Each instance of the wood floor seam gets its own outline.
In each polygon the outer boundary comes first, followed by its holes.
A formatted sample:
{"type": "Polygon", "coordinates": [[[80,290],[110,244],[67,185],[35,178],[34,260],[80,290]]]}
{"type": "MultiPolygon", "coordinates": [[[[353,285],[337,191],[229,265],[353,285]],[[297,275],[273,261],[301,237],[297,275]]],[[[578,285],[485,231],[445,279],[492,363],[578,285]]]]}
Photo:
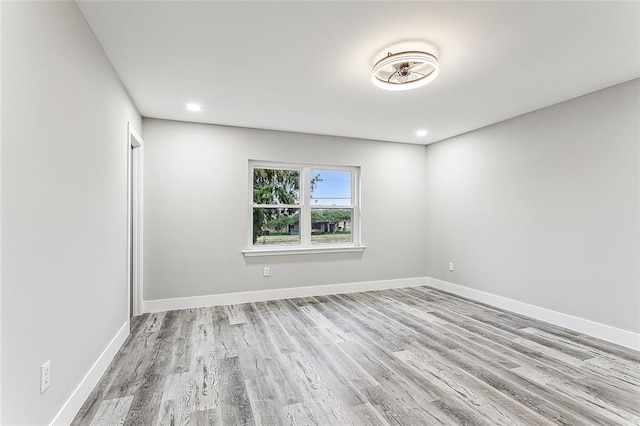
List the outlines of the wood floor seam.
{"type": "Polygon", "coordinates": [[[337,295],[319,296],[143,314],[132,319],[130,335],[73,421],[73,425],[408,425],[640,425],[640,353],[547,323],[426,287],[416,287],[337,295]]]}

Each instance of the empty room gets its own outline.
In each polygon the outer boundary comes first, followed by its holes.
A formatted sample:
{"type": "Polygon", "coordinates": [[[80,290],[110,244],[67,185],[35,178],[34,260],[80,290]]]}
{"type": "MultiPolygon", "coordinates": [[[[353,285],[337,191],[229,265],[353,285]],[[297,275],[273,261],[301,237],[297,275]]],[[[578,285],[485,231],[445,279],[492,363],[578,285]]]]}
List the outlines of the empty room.
{"type": "Polygon", "coordinates": [[[640,2],[516,1],[100,1],[0,1],[0,425],[640,425],[640,2]]]}

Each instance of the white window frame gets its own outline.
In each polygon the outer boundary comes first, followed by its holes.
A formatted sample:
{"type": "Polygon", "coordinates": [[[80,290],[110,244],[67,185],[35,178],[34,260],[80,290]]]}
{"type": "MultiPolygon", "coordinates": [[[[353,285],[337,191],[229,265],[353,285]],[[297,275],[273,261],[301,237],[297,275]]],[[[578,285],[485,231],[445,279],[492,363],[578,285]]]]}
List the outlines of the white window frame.
{"type": "Polygon", "coordinates": [[[244,256],[262,256],[300,254],[327,253],[362,252],[366,247],[361,244],[360,167],[354,166],[339,166],[329,165],[274,162],[250,160],[249,165],[247,240],[247,249],[242,251],[244,256]],[[299,225],[300,239],[300,244],[274,245],[253,245],[253,209],[263,207],[276,207],[272,205],[254,204],[253,199],[253,179],[254,169],[273,169],[296,170],[300,171],[299,205],[277,205],[278,208],[295,208],[300,209],[300,221],[299,225]],[[324,243],[311,243],[311,212],[312,208],[333,209],[352,209],[351,228],[352,242],[328,244],[324,243]],[[352,204],[347,206],[311,205],[310,181],[312,170],[332,172],[347,172],[352,174],[351,196],[352,204]]]}

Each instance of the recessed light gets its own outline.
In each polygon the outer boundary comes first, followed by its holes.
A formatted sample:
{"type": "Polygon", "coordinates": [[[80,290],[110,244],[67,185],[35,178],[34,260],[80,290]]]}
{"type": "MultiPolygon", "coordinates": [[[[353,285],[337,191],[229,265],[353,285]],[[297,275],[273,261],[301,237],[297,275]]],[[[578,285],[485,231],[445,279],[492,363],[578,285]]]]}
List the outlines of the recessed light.
{"type": "Polygon", "coordinates": [[[187,105],[187,110],[192,111],[199,111],[201,110],[201,106],[198,104],[194,103],[190,103],[188,104],[187,105]]]}
{"type": "Polygon", "coordinates": [[[421,129],[416,131],[416,136],[421,137],[423,137],[427,135],[427,130],[421,129]]]}

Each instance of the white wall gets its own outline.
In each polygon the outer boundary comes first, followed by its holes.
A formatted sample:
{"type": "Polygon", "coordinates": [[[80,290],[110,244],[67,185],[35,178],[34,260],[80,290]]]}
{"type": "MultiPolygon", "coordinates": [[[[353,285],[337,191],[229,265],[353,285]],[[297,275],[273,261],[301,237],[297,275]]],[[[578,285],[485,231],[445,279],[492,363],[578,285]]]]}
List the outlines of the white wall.
{"type": "Polygon", "coordinates": [[[281,132],[166,121],[144,118],[143,135],[145,142],[145,219],[144,300],[151,300],[258,290],[417,277],[424,277],[426,271],[423,259],[426,248],[425,237],[424,166],[426,148],[420,146],[281,132]],[[362,240],[367,247],[363,254],[324,254],[258,258],[244,258],[241,252],[247,246],[249,189],[248,159],[361,166],[362,240]],[[262,266],[271,266],[271,277],[262,276],[262,266]]]}
{"type": "Polygon", "coordinates": [[[109,342],[127,320],[126,227],[126,188],[127,120],[140,129],[140,116],[74,2],[4,2],[2,6],[2,153],[1,157],[2,209],[2,407],[2,424],[44,424],[50,422],[109,342]],[[52,361],[51,387],[44,395],[39,392],[40,367],[47,359],[52,361]]]}
{"type": "Polygon", "coordinates": [[[2,406],[3,402],[2,391],[2,387],[1,383],[3,382],[2,367],[2,320],[2,262],[2,222],[1,218],[2,210],[2,174],[1,170],[2,160],[2,107],[2,50],[3,40],[1,27],[2,23],[2,1],[0,1],[0,423],[2,420],[2,406]]]}
{"type": "Polygon", "coordinates": [[[640,153],[640,80],[635,80],[432,145],[427,148],[427,184],[423,192],[427,200],[427,251],[425,257],[429,276],[634,332],[640,331],[640,189],[639,179],[640,153]],[[455,272],[448,272],[448,262],[454,262],[455,272]]]}

